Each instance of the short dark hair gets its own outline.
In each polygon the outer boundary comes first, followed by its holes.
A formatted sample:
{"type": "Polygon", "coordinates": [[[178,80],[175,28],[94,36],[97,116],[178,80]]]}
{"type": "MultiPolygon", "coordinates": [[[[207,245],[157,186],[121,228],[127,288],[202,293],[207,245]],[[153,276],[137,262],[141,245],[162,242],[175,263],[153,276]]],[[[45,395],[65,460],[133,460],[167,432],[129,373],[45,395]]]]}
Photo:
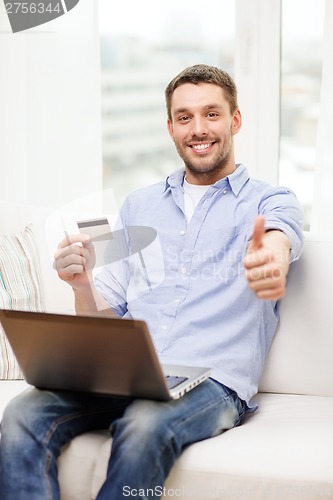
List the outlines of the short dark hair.
{"type": "Polygon", "coordinates": [[[229,104],[232,115],[238,107],[237,96],[237,87],[232,77],[227,72],[216,67],[202,64],[198,64],[186,68],[173,79],[168,85],[165,90],[165,94],[167,113],[168,118],[171,120],[171,102],[172,96],[176,88],[187,83],[197,84],[202,83],[209,83],[217,85],[221,87],[224,93],[225,97],[229,104]]]}

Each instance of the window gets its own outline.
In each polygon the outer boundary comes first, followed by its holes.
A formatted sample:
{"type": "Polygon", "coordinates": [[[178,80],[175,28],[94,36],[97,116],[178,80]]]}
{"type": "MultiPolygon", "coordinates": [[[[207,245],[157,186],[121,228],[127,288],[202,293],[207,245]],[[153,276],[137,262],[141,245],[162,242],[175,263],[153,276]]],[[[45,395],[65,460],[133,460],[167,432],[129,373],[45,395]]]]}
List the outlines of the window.
{"type": "Polygon", "coordinates": [[[166,125],[166,113],[164,99],[164,89],[172,78],[186,66],[199,63],[206,63],[222,67],[232,74],[234,73],[234,46],[235,0],[211,0],[207,10],[199,0],[163,0],[156,2],[149,0],[119,2],[115,3],[108,0],[99,0],[99,18],[101,51],[103,180],[104,188],[112,188],[119,205],[127,193],[137,188],[165,178],[168,174],[182,166],[168,133],[166,125]]]}
{"type": "MultiPolygon", "coordinates": [[[[305,229],[309,229],[315,203],[318,219],[331,203],[320,203],[322,187],[327,184],[328,168],[321,169],[318,142],[318,129],[325,130],[324,120],[319,118],[327,107],[322,98],[323,86],[322,69],[323,61],[324,19],[328,20],[330,2],[325,0],[211,0],[208,11],[196,0],[162,0],[158,3],[147,0],[138,3],[133,0],[116,5],[108,0],[99,0],[102,77],[102,112],[104,187],[113,189],[119,204],[128,192],[136,188],[164,178],[168,174],[182,165],[167,133],[164,99],[164,89],[176,72],[189,65],[201,62],[225,68],[236,80],[243,119],[242,132],[236,136],[236,161],[245,163],[251,175],[275,184],[285,185],[294,190],[305,211],[305,229]]],[[[326,68],[332,55],[326,54],[326,68]]],[[[325,115],[325,124],[330,122],[325,115]]]]}
{"type": "Polygon", "coordinates": [[[279,174],[279,183],[294,189],[305,210],[306,230],[310,228],[311,213],[314,191],[314,172],[316,161],[316,153],[317,131],[320,108],[320,99],[322,75],[322,53],[323,45],[325,0],[282,0],[282,20],[281,99],[281,128],[279,174]]]}

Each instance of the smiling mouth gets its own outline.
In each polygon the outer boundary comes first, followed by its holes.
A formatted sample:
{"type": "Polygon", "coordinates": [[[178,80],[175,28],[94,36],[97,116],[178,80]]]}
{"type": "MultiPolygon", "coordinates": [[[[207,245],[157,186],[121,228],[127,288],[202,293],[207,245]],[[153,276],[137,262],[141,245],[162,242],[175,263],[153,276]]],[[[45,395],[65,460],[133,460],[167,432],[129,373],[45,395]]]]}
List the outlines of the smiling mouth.
{"type": "Polygon", "coordinates": [[[202,152],[207,150],[215,143],[213,142],[207,142],[203,143],[191,144],[188,146],[198,152],[202,152]]]}

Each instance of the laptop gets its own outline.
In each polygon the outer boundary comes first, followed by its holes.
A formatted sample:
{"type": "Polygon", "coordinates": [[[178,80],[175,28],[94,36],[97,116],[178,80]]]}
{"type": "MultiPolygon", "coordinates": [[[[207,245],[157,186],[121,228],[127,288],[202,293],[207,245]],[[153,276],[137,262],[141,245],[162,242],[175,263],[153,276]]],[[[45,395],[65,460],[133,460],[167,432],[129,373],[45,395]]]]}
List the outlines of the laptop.
{"type": "Polygon", "coordinates": [[[209,377],[210,368],[160,364],[146,323],[140,320],[109,318],[97,316],[80,316],[39,312],[0,310],[0,321],[25,378],[28,383],[41,389],[81,391],[112,395],[161,400],[178,399],[209,377]]]}

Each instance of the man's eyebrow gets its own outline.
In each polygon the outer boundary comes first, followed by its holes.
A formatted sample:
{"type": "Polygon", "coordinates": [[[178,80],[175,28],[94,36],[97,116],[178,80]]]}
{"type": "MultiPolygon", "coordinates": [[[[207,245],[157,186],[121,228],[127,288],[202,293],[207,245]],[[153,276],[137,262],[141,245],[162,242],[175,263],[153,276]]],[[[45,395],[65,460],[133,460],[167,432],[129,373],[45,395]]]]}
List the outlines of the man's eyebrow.
{"type": "MultiPolygon", "coordinates": [[[[201,109],[207,110],[214,109],[221,109],[225,108],[219,103],[210,103],[212,104],[208,104],[201,109]]],[[[174,110],[174,112],[175,115],[182,113],[187,113],[192,111],[189,108],[181,107],[174,110]]]]}
{"type": "Polygon", "coordinates": [[[225,107],[219,103],[211,103],[213,104],[209,104],[204,107],[204,109],[222,109],[225,107]]]}
{"type": "Polygon", "coordinates": [[[174,114],[177,115],[175,114],[185,113],[189,111],[187,108],[183,107],[184,108],[178,108],[174,110],[174,114]]]}

